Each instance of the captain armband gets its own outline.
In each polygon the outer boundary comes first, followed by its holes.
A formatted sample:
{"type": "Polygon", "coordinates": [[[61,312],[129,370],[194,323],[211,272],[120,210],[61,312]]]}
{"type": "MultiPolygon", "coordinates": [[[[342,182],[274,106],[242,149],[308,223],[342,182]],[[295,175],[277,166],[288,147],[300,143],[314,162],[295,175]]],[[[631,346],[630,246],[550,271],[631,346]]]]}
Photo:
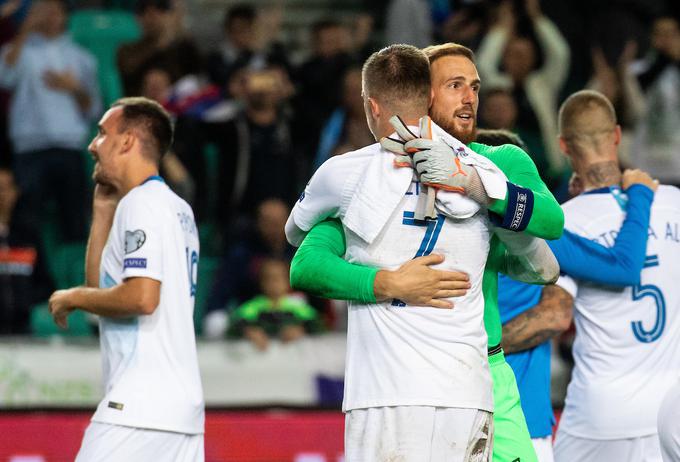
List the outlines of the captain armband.
{"type": "Polygon", "coordinates": [[[530,189],[524,188],[507,181],[508,195],[508,203],[504,217],[494,213],[490,213],[491,220],[496,226],[513,231],[518,232],[525,230],[528,225],[533,212],[534,202],[534,193],[530,189]]]}

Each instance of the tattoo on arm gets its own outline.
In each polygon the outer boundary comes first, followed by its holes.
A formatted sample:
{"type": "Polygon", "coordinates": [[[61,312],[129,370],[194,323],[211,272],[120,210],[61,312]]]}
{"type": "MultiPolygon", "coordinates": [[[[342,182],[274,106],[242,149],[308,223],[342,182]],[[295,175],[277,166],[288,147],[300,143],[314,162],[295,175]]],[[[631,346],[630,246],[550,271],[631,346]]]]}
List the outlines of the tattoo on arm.
{"type": "Polygon", "coordinates": [[[511,320],[503,326],[503,334],[502,345],[505,353],[513,353],[532,348],[559,334],[567,329],[571,323],[573,302],[572,296],[563,289],[557,286],[551,285],[544,288],[539,303],[511,320]]]}

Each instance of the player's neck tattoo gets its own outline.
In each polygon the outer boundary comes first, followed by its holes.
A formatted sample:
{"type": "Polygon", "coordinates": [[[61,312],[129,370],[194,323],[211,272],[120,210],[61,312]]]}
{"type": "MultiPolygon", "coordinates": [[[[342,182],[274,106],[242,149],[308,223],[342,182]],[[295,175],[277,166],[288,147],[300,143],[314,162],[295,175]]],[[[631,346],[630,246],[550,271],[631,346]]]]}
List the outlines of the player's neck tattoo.
{"type": "Polygon", "coordinates": [[[619,184],[621,180],[621,171],[616,161],[606,161],[591,164],[587,166],[584,176],[585,185],[587,189],[603,187],[619,184]]]}

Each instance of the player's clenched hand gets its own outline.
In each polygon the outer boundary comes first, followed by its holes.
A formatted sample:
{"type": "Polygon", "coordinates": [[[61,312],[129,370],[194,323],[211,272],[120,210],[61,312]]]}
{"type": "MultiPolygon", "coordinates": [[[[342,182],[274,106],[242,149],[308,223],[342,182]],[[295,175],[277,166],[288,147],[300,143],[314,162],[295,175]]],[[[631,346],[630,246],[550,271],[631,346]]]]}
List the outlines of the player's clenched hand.
{"type": "Polygon", "coordinates": [[[48,303],[50,313],[53,317],[56,324],[62,328],[67,328],[68,325],[67,320],[68,315],[74,310],[73,297],[74,289],[70,289],[66,290],[59,290],[54,292],[51,296],[48,303]]]}
{"type": "Polygon", "coordinates": [[[622,188],[625,190],[631,186],[635,184],[640,184],[646,186],[655,192],[658,189],[659,181],[652,178],[647,172],[637,169],[626,169],[623,174],[622,179],[622,188]]]}
{"type": "Polygon", "coordinates": [[[410,305],[419,306],[428,306],[438,308],[453,308],[453,303],[443,299],[465,295],[470,287],[469,276],[461,272],[436,270],[430,267],[445,261],[442,255],[433,255],[416,258],[406,263],[394,271],[381,270],[377,273],[374,283],[374,289],[376,300],[398,299],[410,305]]]}

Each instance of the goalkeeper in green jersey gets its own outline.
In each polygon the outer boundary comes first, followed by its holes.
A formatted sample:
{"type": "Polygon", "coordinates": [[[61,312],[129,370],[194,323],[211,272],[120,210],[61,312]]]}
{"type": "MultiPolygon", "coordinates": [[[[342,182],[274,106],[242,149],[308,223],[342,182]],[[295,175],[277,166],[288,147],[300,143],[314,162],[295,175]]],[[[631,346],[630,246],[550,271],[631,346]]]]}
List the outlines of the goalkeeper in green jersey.
{"type": "MultiPolygon", "coordinates": [[[[493,161],[508,177],[508,193],[505,199],[486,204],[492,218],[502,231],[523,232],[543,239],[556,239],[561,235],[564,221],[562,210],[541,179],[534,164],[527,154],[516,146],[491,147],[473,142],[476,132],[476,116],[480,83],[470,50],[454,43],[425,48],[431,65],[431,74],[434,97],[430,113],[434,122],[475,151],[493,161]]],[[[342,259],[346,249],[344,230],[338,221],[328,220],[317,225],[309,232],[292,262],[291,281],[293,287],[324,297],[374,303],[378,300],[397,299],[416,305],[442,306],[438,296],[442,273],[428,267],[442,261],[441,257],[432,255],[413,260],[395,271],[387,271],[350,264],[342,259]]],[[[490,367],[494,385],[494,445],[493,458],[494,462],[535,461],[536,457],[520,404],[519,394],[513,372],[505,360],[500,346],[502,329],[497,302],[497,272],[503,272],[528,282],[542,282],[521,257],[511,256],[495,233],[492,240],[483,281],[485,304],[484,320],[488,338],[490,367]]],[[[437,164],[436,147],[416,141],[416,146],[426,149],[416,166],[422,181],[448,189],[455,189],[453,171],[446,172],[446,165],[437,164]]],[[[458,286],[464,294],[465,281],[461,280],[458,286]]]]}

